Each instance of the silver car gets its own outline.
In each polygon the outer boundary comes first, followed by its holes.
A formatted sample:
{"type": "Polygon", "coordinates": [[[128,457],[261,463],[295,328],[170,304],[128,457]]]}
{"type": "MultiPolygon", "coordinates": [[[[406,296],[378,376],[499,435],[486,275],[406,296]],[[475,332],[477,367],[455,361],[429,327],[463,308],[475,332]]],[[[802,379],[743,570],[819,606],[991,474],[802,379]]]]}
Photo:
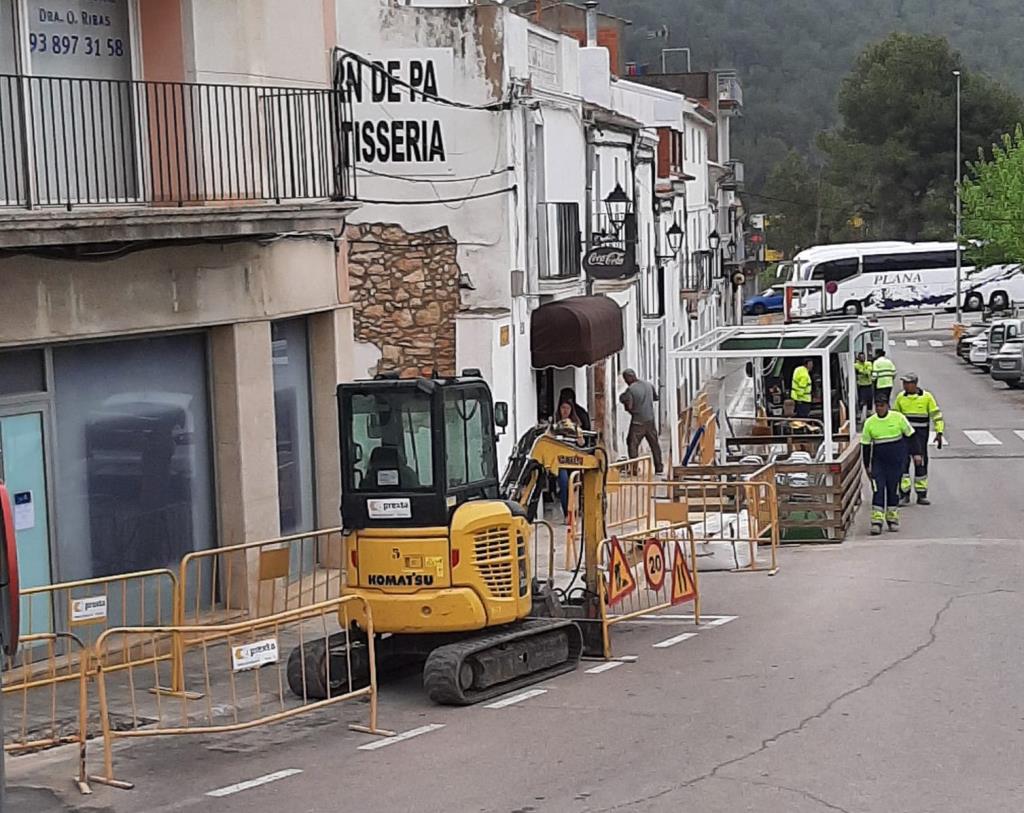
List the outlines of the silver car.
{"type": "Polygon", "coordinates": [[[997,352],[990,357],[990,375],[993,380],[1006,382],[1009,387],[1016,389],[1024,387],[1024,338],[1014,338],[1006,341],[997,352]]]}

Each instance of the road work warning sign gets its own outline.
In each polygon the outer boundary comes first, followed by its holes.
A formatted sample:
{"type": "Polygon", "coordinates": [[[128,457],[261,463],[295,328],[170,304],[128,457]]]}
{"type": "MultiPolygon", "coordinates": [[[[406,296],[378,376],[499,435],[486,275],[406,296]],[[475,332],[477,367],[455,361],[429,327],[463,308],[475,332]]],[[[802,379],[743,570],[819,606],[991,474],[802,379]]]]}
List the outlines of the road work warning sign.
{"type": "Polygon", "coordinates": [[[646,541],[644,548],[644,568],[648,589],[654,592],[659,592],[663,587],[666,573],[665,566],[664,548],[658,539],[653,538],[646,541]]]}
{"type": "Polygon", "coordinates": [[[636,580],[620,542],[617,537],[611,537],[611,555],[609,561],[607,606],[612,607],[635,590],[636,586],[636,580]]]}
{"type": "Polygon", "coordinates": [[[673,562],[673,579],[671,595],[671,604],[675,605],[692,600],[696,597],[696,588],[689,570],[686,564],[681,545],[676,543],[673,562]]]}

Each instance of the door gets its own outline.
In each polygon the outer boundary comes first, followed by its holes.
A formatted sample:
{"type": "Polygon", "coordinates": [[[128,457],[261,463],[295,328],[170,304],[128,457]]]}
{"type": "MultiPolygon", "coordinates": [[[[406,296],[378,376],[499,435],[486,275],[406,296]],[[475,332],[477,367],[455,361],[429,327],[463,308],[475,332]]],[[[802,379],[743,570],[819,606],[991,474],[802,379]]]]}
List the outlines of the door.
{"type": "MultiPolygon", "coordinates": [[[[38,411],[0,417],[0,478],[6,483],[12,505],[18,554],[20,584],[22,589],[51,584],[51,567],[43,429],[45,415],[38,411]]],[[[50,624],[50,605],[44,596],[22,606],[21,635],[48,631],[50,624]]]]}

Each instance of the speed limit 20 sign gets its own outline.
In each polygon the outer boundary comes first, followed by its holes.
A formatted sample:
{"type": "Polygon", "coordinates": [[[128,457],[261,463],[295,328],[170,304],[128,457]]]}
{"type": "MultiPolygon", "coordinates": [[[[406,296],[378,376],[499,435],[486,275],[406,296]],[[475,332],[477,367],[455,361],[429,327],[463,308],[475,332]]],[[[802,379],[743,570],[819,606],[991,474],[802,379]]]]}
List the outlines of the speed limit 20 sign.
{"type": "Polygon", "coordinates": [[[644,548],[644,568],[648,589],[654,592],[660,591],[664,584],[666,574],[664,548],[659,540],[653,538],[646,541],[644,548]]]}

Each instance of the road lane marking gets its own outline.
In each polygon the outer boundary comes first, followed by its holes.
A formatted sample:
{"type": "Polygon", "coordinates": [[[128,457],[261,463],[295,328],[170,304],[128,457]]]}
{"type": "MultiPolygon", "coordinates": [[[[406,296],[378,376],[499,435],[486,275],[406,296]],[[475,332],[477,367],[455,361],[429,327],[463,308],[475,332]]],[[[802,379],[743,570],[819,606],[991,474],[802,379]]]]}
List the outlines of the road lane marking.
{"type": "Polygon", "coordinates": [[[1014,430],[1014,434],[1021,439],[1024,440],[1024,430],[1014,430]]]}
{"type": "Polygon", "coordinates": [[[721,626],[736,620],[737,616],[723,616],[710,621],[705,626],[712,627],[721,626]]]}
{"type": "Polygon", "coordinates": [[[653,643],[653,648],[668,648],[697,636],[697,633],[684,633],[654,644],[653,643]]]}
{"type": "Polygon", "coordinates": [[[895,347],[897,343],[895,340],[890,339],[889,341],[889,345],[893,347],[895,347]]]}
{"type": "Polygon", "coordinates": [[[944,344],[941,340],[929,340],[930,346],[934,348],[940,348],[944,346],[944,344]]]}
{"type": "Polygon", "coordinates": [[[1002,445],[1002,442],[990,432],[986,430],[964,430],[964,433],[970,441],[976,445],[985,446],[1002,445]]]}
{"type": "Polygon", "coordinates": [[[372,751],[404,741],[444,728],[445,724],[429,724],[424,726],[414,729],[389,737],[381,739],[359,746],[357,750],[363,750],[372,751]]]}
{"type": "Polygon", "coordinates": [[[919,346],[919,341],[915,339],[907,339],[905,344],[909,347],[915,348],[919,346]]]}
{"type": "Polygon", "coordinates": [[[229,796],[244,791],[287,778],[304,772],[299,769],[286,769],[250,780],[245,781],[205,793],[206,796],[218,798],[229,796]]]}
{"type": "MultiPolygon", "coordinates": [[[[659,620],[695,622],[695,615],[691,614],[651,614],[638,616],[638,620],[655,621],[659,620]]],[[[702,623],[709,622],[718,621],[718,624],[707,623],[708,626],[714,626],[724,624],[736,619],[736,616],[713,615],[702,615],[701,616],[702,623]]]]}
{"type": "Polygon", "coordinates": [[[547,689],[533,689],[503,699],[493,703],[485,705],[484,708],[491,709],[501,709],[547,693],[547,689]]]}
{"type": "Polygon", "coordinates": [[[620,661],[610,661],[586,670],[585,671],[586,674],[600,674],[623,665],[624,662],[620,661]]]}

